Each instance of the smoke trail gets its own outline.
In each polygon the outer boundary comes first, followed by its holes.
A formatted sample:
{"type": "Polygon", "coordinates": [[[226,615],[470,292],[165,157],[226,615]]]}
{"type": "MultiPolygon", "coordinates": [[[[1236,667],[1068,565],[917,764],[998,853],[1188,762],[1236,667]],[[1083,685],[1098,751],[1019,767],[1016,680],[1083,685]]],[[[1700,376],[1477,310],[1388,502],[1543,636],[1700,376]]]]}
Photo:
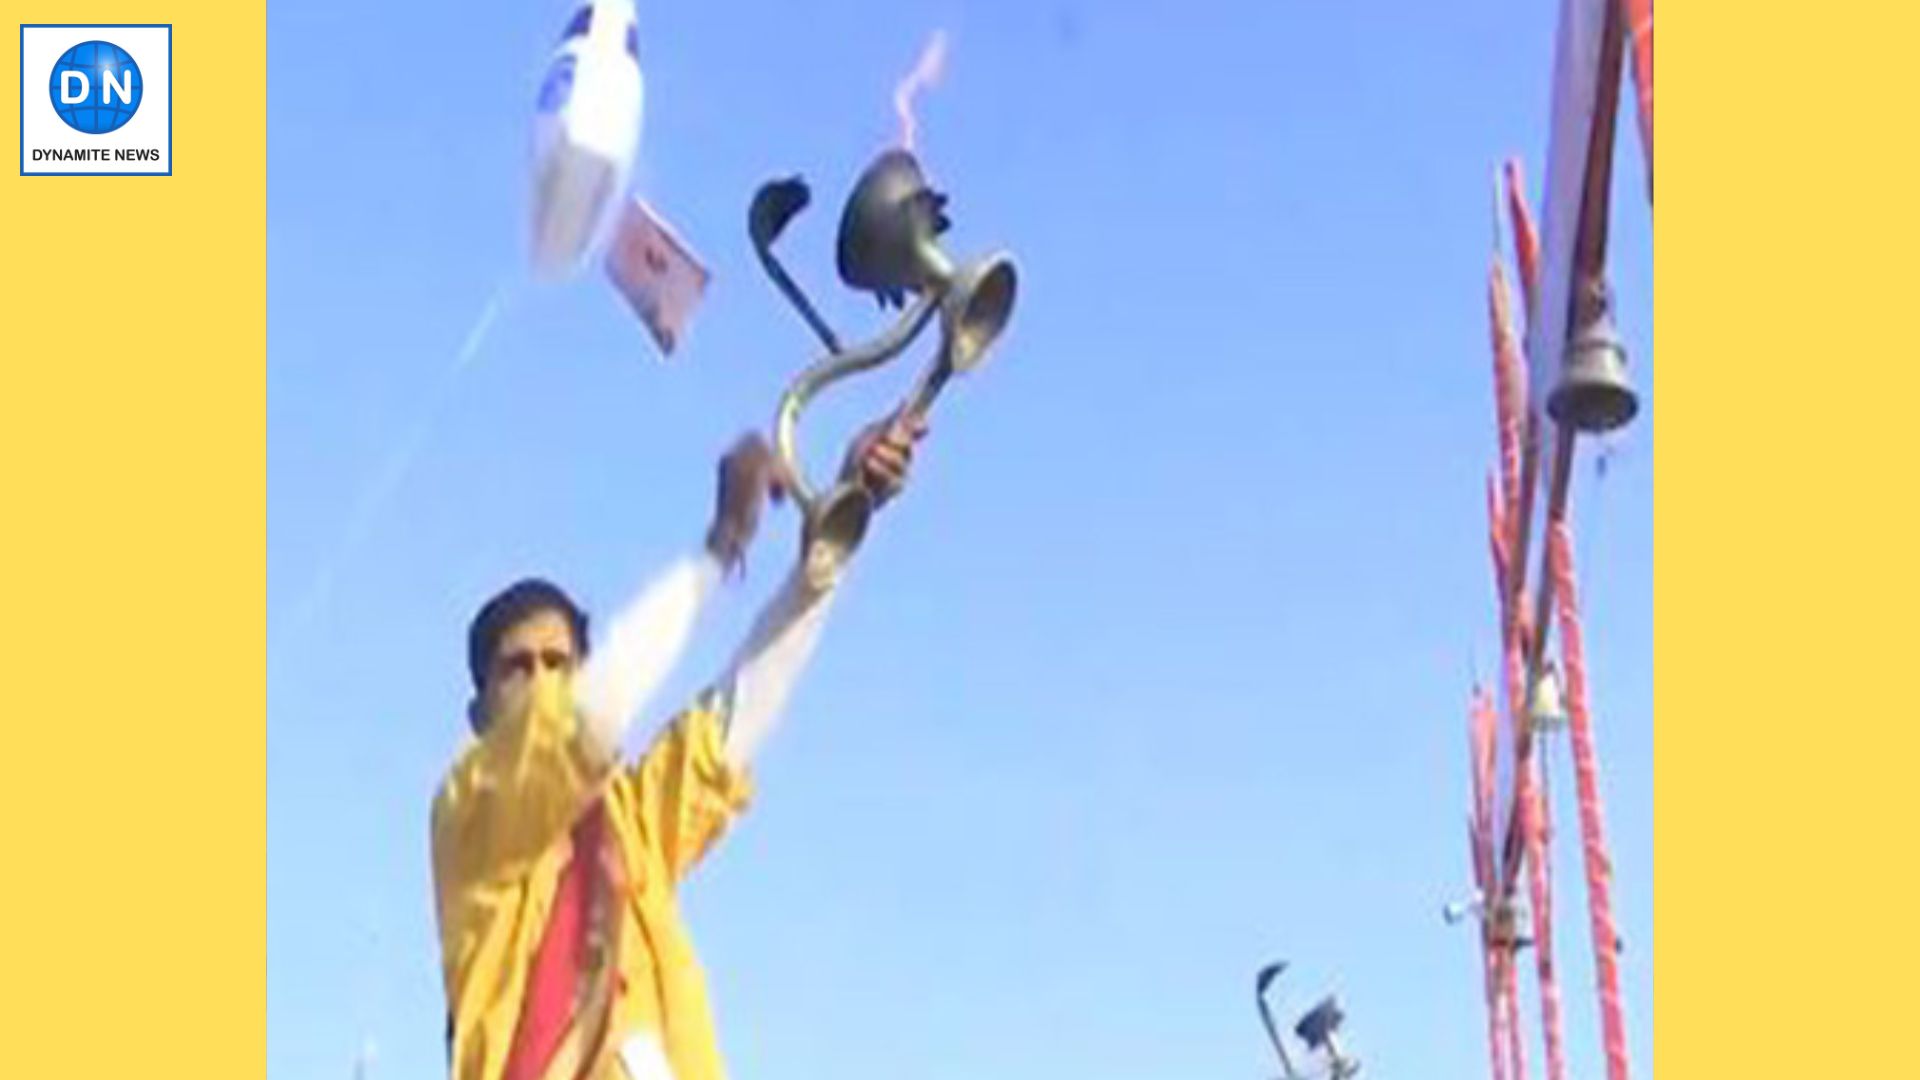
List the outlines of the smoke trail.
{"type": "Polygon", "coordinates": [[[914,67],[897,86],[894,93],[894,106],[900,123],[901,147],[911,152],[915,149],[917,126],[913,110],[913,100],[920,91],[938,81],[944,72],[946,52],[946,34],[944,30],[936,30],[930,38],[914,67]]]}
{"type": "Polygon", "coordinates": [[[363,545],[389,503],[398,492],[445,409],[454,388],[473,364],[509,295],[509,284],[503,280],[488,298],[457,353],[435,383],[426,409],[354,504],[339,539],[328,554],[287,621],[284,637],[296,637],[317,617],[331,597],[341,572],[363,545]]]}

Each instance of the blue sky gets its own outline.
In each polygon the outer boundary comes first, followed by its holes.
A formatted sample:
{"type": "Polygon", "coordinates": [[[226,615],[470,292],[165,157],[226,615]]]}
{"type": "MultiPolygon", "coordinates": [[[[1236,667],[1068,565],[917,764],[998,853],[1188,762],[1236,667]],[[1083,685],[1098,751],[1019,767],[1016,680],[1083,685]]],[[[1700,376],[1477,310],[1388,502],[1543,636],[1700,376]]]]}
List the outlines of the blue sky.
{"type": "MultiPolygon", "coordinates": [[[[601,278],[516,294],[459,380],[442,376],[490,294],[520,266],[531,101],[567,4],[274,3],[269,10],[269,1063],[274,1080],[345,1078],[363,1041],[378,1046],[373,1077],[433,1075],[444,1059],[425,820],[434,782],[462,738],[465,619],[492,588],[528,571],[556,576],[602,612],[698,538],[709,507],[713,457],[743,428],[762,425],[811,340],[759,274],[743,229],[748,197],[762,179],[801,171],[817,195],[781,247],[847,337],[875,331],[879,315],[832,278],[839,202],[864,162],[894,136],[890,92],[933,29],[949,31],[948,76],[921,103],[924,160],[953,198],[955,254],[1012,248],[1024,277],[1013,327],[989,365],[943,398],[911,492],[879,520],[788,718],[762,760],[760,800],[685,894],[736,1078],[1261,1077],[1276,1071],[1251,1004],[1252,973],[1271,957],[1291,958],[1286,1008],[1337,989],[1372,1076],[1484,1076],[1484,1018],[1473,938],[1437,913],[1467,889],[1465,709],[1471,666],[1492,674],[1495,644],[1481,486],[1494,452],[1483,293],[1492,166],[1515,151],[1542,182],[1554,5],[1520,0],[1447,6],[1319,3],[651,4],[639,11],[650,101],[637,185],[680,226],[717,275],[685,348],[666,365],[601,278]],[[438,416],[390,500],[354,530],[355,511],[423,416],[438,416]]],[[[1602,485],[1583,457],[1576,498],[1634,1058],[1650,1069],[1652,978],[1652,404],[1649,398],[1602,485]]],[[[1642,392],[1652,387],[1651,229],[1632,126],[1622,124],[1611,256],[1623,330],[1642,392]]],[[[1554,776],[1562,833],[1558,949],[1576,1076],[1600,1070],[1565,745],[1554,776]]],[[[770,518],[745,582],[712,609],[662,706],[713,673],[792,554],[795,520],[770,518]]],[[[903,390],[924,350],[808,414],[816,464],[903,390]]]]}

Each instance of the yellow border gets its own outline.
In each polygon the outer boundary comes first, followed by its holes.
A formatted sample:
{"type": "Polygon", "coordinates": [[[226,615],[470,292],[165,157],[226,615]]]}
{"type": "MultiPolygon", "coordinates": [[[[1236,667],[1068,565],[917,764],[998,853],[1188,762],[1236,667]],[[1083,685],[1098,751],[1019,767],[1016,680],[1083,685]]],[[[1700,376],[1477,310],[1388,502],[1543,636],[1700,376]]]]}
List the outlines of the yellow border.
{"type": "MultiPolygon", "coordinates": [[[[1909,1068],[1915,946],[1915,693],[1914,453],[1916,173],[1911,153],[1915,15],[1866,22],[1847,5],[1661,5],[1658,24],[1657,479],[1657,1056],[1643,1076],[1895,1075],[1909,1068]]],[[[0,817],[6,1075],[258,1077],[264,1054],[264,10],[228,4],[98,4],[87,20],[174,23],[174,177],[25,179],[0,170],[0,520],[5,698],[0,817]],[[104,287],[93,251],[132,260],[128,283],[104,287]]],[[[75,16],[9,3],[4,27],[75,16]]],[[[17,146],[18,101],[4,108],[7,147],[17,146]]],[[[8,90],[19,86],[15,46],[0,65],[8,90]]]]}
{"type": "Polygon", "coordinates": [[[0,653],[0,919],[6,942],[0,961],[0,1075],[12,1077],[259,1077],[265,1057],[264,541],[265,511],[265,13],[263,5],[102,2],[83,5],[8,4],[2,21],[6,167],[0,171],[0,653]],[[19,177],[19,23],[172,23],[174,176],[164,177],[19,177]]]}
{"type": "Polygon", "coordinates": [[[1663,5],[1658,25],[1657,398],[1656,726],[1656,1070],[1670,1077],[1894,1076],[1913,1072],[1916,935],[1920,704],[1913,686],[1916,662],[1916,408],[1920,401],[1915,151],[1915,8],[1848,4],[1663,5]]]}

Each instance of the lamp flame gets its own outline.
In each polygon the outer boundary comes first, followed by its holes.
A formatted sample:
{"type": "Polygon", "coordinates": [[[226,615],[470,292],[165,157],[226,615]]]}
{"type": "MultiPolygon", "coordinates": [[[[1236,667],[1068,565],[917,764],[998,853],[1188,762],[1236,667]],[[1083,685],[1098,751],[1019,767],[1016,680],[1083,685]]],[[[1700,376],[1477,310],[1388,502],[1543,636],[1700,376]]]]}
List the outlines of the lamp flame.
{"type": "Polygon", "coordinates": [[[914,99],[919,92],[937,82],[944,73],[946,54],[946,31],[937,29],[929,39],[913,68],[896,87],[894,94],[894,105],[900,124],[900,146],[910,152],[915,150],[917,124],[913,109],[914,99]]]}

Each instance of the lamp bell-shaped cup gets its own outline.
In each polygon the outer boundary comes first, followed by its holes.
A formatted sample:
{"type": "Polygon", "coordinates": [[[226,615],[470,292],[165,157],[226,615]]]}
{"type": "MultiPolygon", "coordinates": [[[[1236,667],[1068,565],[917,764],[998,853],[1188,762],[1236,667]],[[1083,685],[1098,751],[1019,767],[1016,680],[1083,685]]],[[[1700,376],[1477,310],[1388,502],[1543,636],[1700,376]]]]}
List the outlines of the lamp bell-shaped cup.
{"type": "Polygon", "coordinates": [[[1559,380],[1548,398],[1547,408],[1554,421],[1581,433],[1595,434],[1609,432],[1628,423],[1637,413],[1637,396],[1627,379],[1625,353],[1610,316],[1604,313],[1588,322],[1568,344],[1566,357],[1559,380]]]}
{"type": "Polygon", "coordinates": [[[948,343],[948,354],[955,373],[963,373],[978,365],[1010,320],[1017,292],[1017,273],[1011,257],[1003,253],[995,253],[965,266],[954,275],[941,304],[942,331],[948,343]]]}
{"type": "Polygon", "coordinates": [[[851,287],[885,294],[924,290],[948,279],[953,267],[936,242],[949,223],[943,212],[947,197],[929,188],[917,160],[907,150],[896,148],[881,154],[861,176],[842,214],[836,261],[841,278],[851,287]]]}

